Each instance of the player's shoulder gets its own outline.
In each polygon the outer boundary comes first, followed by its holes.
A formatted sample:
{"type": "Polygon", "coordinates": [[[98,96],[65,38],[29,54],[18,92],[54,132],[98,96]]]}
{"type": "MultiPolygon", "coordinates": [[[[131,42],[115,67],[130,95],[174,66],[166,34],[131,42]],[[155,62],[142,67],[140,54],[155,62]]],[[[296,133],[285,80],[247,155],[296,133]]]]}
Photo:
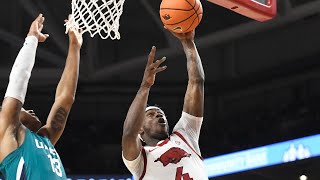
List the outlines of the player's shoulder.
{"type": "Polygon", "coordinates": [[[189,134],[184,131],[180,129],[176,130],[174,130],[170,136],[170,140],[173,141],[176,139],[183,139],[187,136],[189,136],[187,135],[189,134]]]}
{"type": "Polygon", "coordinates": [[[181,118],[182,119],[198,120],[201,120],[199,121],[203,120],[203,117],[201,117],[195,116],[186,112],[182,111],[181,118]]]}

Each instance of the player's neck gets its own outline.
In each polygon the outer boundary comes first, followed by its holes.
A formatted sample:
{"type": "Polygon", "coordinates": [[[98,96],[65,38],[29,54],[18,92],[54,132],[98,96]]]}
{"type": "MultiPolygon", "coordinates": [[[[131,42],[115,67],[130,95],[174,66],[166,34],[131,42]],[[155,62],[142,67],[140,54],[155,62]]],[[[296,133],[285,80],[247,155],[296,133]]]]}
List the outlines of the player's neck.
{"type": "Polygon", "coordinates": [[[145,138],[144,140],[146,144],[146,145],[151,146],[156,146],[157,144],[160,140],[151,138],[145,138]]]}

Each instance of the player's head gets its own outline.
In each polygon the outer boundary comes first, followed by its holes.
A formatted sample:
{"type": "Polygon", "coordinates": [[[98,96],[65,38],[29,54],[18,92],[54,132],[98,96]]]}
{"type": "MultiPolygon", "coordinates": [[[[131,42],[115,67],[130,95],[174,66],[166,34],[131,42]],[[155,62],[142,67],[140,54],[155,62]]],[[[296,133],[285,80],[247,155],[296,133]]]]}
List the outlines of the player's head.
{"type": "Polygon", "coordinates": [[[140,135],[143,137],[151,139],[163,140],[167,138],[169,135],[169,127],[167,119],[165,115],[164,111],[157,106],[148,106],[145,111],[145,117],[144,122],[140,135]]]}
{"type": "MultiPolygon", "coordinates": [[[[34,132],[37,132],[41,126],[41,122],[38,118],[33,111],[34,110],[26,110],[23,108],[21,108],[20,117],[19,115],[20,121],[21,123],[29,129],[34,132]]],[[[0,106],[0,113],[2,109],[2,106],[0,106]]]]}

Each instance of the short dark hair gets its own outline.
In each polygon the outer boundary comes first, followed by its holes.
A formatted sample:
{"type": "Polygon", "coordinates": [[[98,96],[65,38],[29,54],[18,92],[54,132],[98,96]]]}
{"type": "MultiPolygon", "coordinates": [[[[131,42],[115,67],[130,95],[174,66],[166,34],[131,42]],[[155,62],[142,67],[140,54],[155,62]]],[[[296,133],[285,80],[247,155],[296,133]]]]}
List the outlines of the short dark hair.
{"type": "Polygon", "coordinates": [[[160,105],[156,104],[152,105],[147,104],[146,108],[147,107],[151,106],[158,107],[156,108],[162,109],[160,105]]]}

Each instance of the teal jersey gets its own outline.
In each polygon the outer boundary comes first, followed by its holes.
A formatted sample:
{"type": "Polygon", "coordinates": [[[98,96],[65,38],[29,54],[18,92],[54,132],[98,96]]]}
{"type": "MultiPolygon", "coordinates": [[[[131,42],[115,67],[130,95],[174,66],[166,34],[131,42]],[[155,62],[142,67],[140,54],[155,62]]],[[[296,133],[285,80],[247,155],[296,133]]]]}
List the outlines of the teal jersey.
{"type": "Polygon", "coordinates": [[[35,133],[31,132],[27,127],[23,144],[7,156],[5,158],[0,165],[0,171],[4,176],[6,180],[66,180],[66,176],[65,171],[59,156],[54,147],[48,138],[40,136],[35,133]]]}

